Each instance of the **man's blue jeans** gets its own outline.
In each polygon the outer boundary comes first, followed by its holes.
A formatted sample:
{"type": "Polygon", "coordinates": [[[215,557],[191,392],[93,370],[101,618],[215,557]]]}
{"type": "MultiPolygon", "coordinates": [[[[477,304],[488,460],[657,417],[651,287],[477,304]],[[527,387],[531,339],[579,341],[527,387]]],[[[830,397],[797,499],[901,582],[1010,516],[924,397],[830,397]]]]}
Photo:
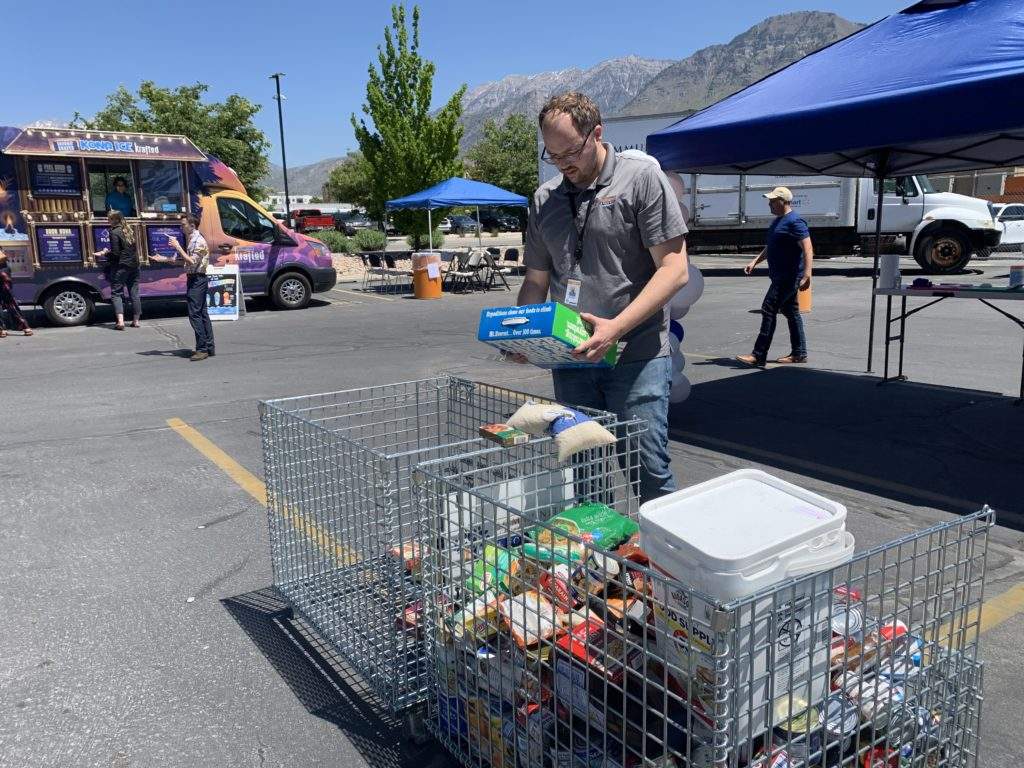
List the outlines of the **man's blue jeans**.
{"type": "Polygon", "coordinates": [[[762,304],[762,322],[759,334],[753,349],[753,356],[762,362],[766,360],[776,328],[778,313],[784,314],[788,322],[791,346],[791,354],[799,358],[807,357],[806,338],[798,303],[799,278],[777,282],[772,281],[762,304]]]}
{"type": "Polygon", "coordinates": [[[555,397],[561,403],[581,406],[613,412],[621,419],[644,418],[648,427],[639,440],[640,461],[639,484],[641,503],[677,490],[671,470],[668,449],[668,408],[672,374],[671,357],[661,357],[642,361],[621,363],[613,368],[588,368],[562,369],[553,371],[555,397]]]}

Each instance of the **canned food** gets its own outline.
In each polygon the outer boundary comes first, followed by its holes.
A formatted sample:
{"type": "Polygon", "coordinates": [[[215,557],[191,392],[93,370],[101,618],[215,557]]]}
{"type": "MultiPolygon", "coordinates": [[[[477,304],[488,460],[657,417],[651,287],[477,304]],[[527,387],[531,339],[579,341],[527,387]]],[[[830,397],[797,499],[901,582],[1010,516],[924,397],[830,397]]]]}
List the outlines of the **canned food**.
{"type": "Polygon", "coordinates": [[[815,727],[819,720],[819,710],[815,707],[809,707],[807,701],[799,697],[779,699],[775,705],[775,719],[778,724],[773,731],[776,742],[784,743],[788,756],[806,762],[812,755],[821,753],[822,731],[815,727]]]}
{"type": "Polygon", "coordinates": [[[758,751],[750,765],[750,768],[792,768],[798,762],[783,748],[771,745],[758,751]]]}
{"type": "Polygon", "coordinates": [[[832,617],[830,622],[833,635],[844,637],[858,637],[864,628],[864,618],[860,609],[853,607],[837,607],[833,612],[832,617]]]}
{"type": "Polygon", "coordinates": [[[844,605],[852,603],[857,603],[862,602],[862,595],[861,591],[854,587],[845,584],[837,586],[833,589],[833,594],[835,603],[844,605]]]}
{"type": "Polygon", "coordinates": [[[903,688],[880,678],[876,677],[857,681],[855,685],[848,685],[845,692],[852,699],[858,703],[862,717],[871,724],[877,730],[883,730],[888,726],[894,709],[904,702],[905,695],[903,688]]]}
{"type": "Polygon", "coordinates": [[[919,760],[915,764],[914,760],[926,755],[926,762],[922,764],[929,767],[938,765],[942,756],[941,737],[941,713],[931,711],[923,707],[917,707],[908,713],[909,717],[900,728],[891,729],[889,742],[891,746],[899,752],[901,760],[909,764],[922,765],[919,760]]]}
{"type": "Polygon", "coordinates": [[[857,705],[842,693],[836,693],[829,696],[825,701],[818,719],[819,725],[823,727],[826,735],[826,750],[834,747],[837,752],[846,751],[860,726],[860,715],[857,705]]]}

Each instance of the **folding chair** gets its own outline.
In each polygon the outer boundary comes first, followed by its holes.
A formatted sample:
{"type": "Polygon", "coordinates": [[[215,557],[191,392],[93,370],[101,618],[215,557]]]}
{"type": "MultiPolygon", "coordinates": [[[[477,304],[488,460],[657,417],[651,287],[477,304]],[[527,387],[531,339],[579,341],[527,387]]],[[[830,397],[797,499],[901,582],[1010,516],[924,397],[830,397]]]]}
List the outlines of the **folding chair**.
{"type": "Polygon", "coordinates": [[[451,256],[447,263],[447,268],[442,279],[442,288],[445,290],[450,290],[455,281],[455,274],[460,271],[464,271],[469,257],[469,249],[447,251],[451,256]]]}
{"type": "Polygon", "coordinates": [[[384,264],[383,253],[373,253],[367,254],[369,265],[366,273],[368,281],[365,287],[370,288],[374,288],[376,284],[386,289],[389,285],[390,281],[390,276],[387,268],[384,264]],[[372,279],[374,275],[378,279],[372,279]]]}
{"type": "Polygon", "coordinates": [[[511,287],[507,281],[506,276],[511,274],[512,270],[506,267],[499,267],[492,253],[488,250],[484,255],[486,265],[488,270],[486,286],[486,290],[490,291],[499,278],[506,290],[511,291],[511,287]]]}
{"type": "Polygon", "coordinates": [[[521,264],[519,258],[520,256],[519,249],[515,247],[511,247],[506,249],[501,265],[510,270],[511,274],[518,274],[523,271],[525,271],[525,267],[521,264]]]}
{"type": "Polygon", "coordinates": [[[404,278],[403,282],[408,284],[403,286],[403,290],[410,290],[412,286],[413,270],[398,267],[396,256],[385,254],[384,258],[389,277],[392,278],[392,286],[398,287],[400,278],[404,278]]]}
{"type": "Polygon", "coordinates": [[[453,290],[462,285],[467,290],[479,289],[486,291],[486,287],[480,277],[480,273],[485,264],[486,251],[479,249],[474,249],[469,255],[463,267],[452,273],[452,281],[451,286],[453,290]]]}

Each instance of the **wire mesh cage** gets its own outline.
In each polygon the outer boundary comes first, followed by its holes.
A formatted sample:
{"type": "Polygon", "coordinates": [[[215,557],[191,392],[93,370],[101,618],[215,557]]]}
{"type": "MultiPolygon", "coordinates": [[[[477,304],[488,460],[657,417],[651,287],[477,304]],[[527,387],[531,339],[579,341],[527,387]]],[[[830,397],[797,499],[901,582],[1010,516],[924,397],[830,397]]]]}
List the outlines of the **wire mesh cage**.
{"type": "MultiPolygon", "coordinates": [[[[478,436],[481,425],[503,422],[526,401],[552,402],[523,392],[451,377],[432,379],[260,402],[274,586],[340,652],[386,705],[396,712],[424,699],[426,681],[420,623],[422,604],[419,565],[423,556],[410,483],[412,469],[421,461],[452,457],[494,445],[478,436]]],[[[600,423],[611,423],[613,415],[581,408],[600,423]]]]}
{"type": "Polygon", "coordinates": [[[977,758],[982,683],[977,638],[991,510],[986,509],[852,556],[846,563],[782,582],[731,602],[719,601],[668,575],[645,551],[636,522],[640,509],[627,470],[605,453],[581,457],[566,467],[534,444],[503,452],[487,451],[470,461],[425,463],[418,467],[415,488],[431,549],[425,562],[427,660],[432,683],[427,727],[462,764],[495,768],[610,766],[887,768],[901,766],[974,766],[977,758]],[[542,485],[547,493],[527,492],[542,485]]]}

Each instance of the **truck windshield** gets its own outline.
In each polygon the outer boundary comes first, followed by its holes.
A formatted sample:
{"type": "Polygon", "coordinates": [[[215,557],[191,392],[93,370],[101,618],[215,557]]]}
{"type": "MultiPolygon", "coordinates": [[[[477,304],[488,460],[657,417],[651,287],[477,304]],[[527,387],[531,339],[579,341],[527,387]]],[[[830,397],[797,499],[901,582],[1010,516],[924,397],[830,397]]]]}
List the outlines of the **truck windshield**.
{"type": "Polygon", "coordinates": [[[928,177],[924,175],[918,175],[913,178],[915,178],[923,193],[935,193],[936,190],[928,177]]]}

